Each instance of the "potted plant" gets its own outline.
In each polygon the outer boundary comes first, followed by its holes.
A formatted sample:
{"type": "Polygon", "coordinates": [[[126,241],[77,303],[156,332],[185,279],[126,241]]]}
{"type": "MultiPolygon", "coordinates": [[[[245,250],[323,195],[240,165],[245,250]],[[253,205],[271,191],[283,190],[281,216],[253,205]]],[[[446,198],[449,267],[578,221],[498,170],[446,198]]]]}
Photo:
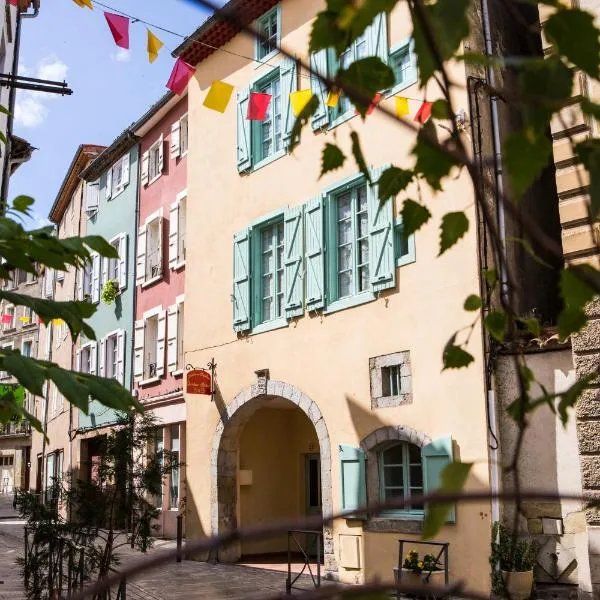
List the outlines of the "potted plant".
{"type": "Polygon", "coordinates": [[[506,595],[513,600],[525,600],[531,596],[534,581],[533,574],[538,548],[537,542],[528,538],[518,538],[503,524],[496,522],[492,528],[492,540],[491,545],[492,549],[490,560],[493,572],[493,592],[506,595]]]}
{"type": "Polygon", "coordinates": [[[421,560],[418,552],[414,550],[410,550],[404,558],[401,576],[399,577],[398,569],[395,569],[396,575],[396,582],[413,585],[429,584],[442,587],[445,583],[445,572],[433,554],[425,554],[421,560]]]}
{"type": "Polygon", "coordinates": [[[110,305],[114,302],[119,291],[119,286],[117,281],[111,280],[107,280],[104,285],[102,289],[101,295],[102,301],[106,304],[110,305]]]}

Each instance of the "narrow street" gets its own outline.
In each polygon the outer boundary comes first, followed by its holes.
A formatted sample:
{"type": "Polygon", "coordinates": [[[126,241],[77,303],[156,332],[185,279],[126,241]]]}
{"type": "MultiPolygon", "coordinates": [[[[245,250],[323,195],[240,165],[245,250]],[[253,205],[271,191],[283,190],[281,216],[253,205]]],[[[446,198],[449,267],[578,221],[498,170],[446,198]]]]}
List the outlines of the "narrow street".
{"type": "Polygon", "coordinates": [[[23,521],[19,520],[12,506],[13,498],[11,494],[2,494],[0,498],[0,600],[21,600],[27,597],[23,588],[19,567],[16,563],[17,557],[22,553],[23,545],[23,521]]]}

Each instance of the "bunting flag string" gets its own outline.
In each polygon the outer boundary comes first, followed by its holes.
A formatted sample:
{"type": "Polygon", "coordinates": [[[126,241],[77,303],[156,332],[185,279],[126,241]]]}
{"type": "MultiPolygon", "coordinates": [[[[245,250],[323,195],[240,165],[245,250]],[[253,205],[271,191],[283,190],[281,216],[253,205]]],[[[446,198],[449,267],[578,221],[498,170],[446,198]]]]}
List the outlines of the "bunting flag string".
{"type": "Polygon", "coordinates": [[[416,114],[414,120],[422,124],[424,124],[428,121],[431,116],[432,107],[432,103],[425,101],[421,105],[416,114]]]}
{"type": "Polygon", "coordinates": [[[125,49],[129,49],[129,20],[128,18],[114,13],[104,12],[105,17],[116,44],[118,46],[125,49]]]}
{"type": "Polygon", "coordinates": [[[147,50],[149,62],[153,63],[156,59],[160,50],[164,45],[164,43],[149,29],[147,29],[147,50]]]}
{"type": "Polygon", "coordinates": [[[181,95],[184,91],[190,79],[196,71],[196,69],[178,57],[175,63],[169,79],[166,85],[166,87],[178,95],[181,95]]]}

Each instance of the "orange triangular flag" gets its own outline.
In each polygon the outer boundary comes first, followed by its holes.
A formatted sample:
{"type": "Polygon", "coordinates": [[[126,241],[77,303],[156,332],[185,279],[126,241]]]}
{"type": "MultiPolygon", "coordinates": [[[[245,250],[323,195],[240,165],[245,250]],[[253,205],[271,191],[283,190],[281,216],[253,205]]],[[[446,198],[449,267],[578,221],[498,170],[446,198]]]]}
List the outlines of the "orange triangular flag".
{"type": "Polygon", "coordinates": [[[431,115],[432,109],[432,103],[430,102],[424,101],[418,110],[414,118],[414,120],[424,125],[429,119],[431,115]]]}
{"type": "Polygon", "coordinates": [[[341,93],[339,90],[330,90],[328,96],[327,101],[326,103],[329,108],[334,108],[338,105],[341,93]]]}
{"type": "Polygon", "coordinates": [[[88,8],[93,10],[93,6],[91,0],[74,0],[74,1],[78,6],[82,8],[84,7],[88,7],[88,8]]]}

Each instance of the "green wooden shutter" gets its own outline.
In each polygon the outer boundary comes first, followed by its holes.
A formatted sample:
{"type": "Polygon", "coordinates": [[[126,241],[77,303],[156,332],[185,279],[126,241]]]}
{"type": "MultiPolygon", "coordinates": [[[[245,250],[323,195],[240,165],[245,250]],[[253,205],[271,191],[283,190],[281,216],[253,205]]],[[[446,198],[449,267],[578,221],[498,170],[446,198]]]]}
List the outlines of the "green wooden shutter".
{"type": "Polygon", "coordinates": [[[281,63],[280,70],[281,109],[283,120],[283,143],[286,148],[291,138],[291,134],[295,121],[295,117],[290,100],[290,94],[297,91],[297,62],[295,59],[287,58],[281,63]]]}
{"type": "Polygon", "coordinates": [[[394,224],[393,211],[393,198],[388,198],[383,204],[378,199],[378,181],[383,169],[372,169],[371,176],[374,183],[368,187],[369,234],[370,277],[373,293],[395,286],[394,224]]]}
{"type": "Polygon", "coordinates": [[[323,198],[319,196],[305,203],[304,210],[305,244],[305,253],[306,307],[309,311],[323,308],[325,303],[324,264],[324,249],[323,212],[323,198]]]}
{"type": "Polygon", "coordinates": [[[244,331],[250,329],[250,252],[250,231],[246,229],[234,235],[234,246],[233,251],[234,255],[233,292],[233,327],[234,331],[244,331]]]}
{"type": "MultiPolygon", "coordinates": [[[[422,448],[421,452],[423,468],[424,494],[434,492],[441,485],[440,476],[441,472],[446,465],[453,461],[453,449],[451,436],[446,436],[434,440],[422,448]]],[[[447,522],[454,523],[456,522],[455,506],[453,506],[447,522]]]]}
{"type": "Polygon", "coordinates": [[[250,88],[246,87],[238,91],[237,96],[237,166],[239,172],[244,172],[251,168],[252,164],[251,139],[251,121],[246,118],[247,116],[250,88]]]}
{"type": "Polygon", "coordinates": [[[362,449],[343,444],[339,445],[340,460],[341,482],[341,507],[342,511],[354,511],[366,505],[366,483],[365,454],[362,449]]]}
{"type": "Polygon", "coordinates": [[[297,206],[286,209],[284,219],[284,299],[285,317],[289,318],[303,314],[304,280],[303,275],[303,206],[297,206]]]}
{"type": "Polygon", "coordinates": [[[328,92],[326,85],[314,73],[319,73],[325,77],[327,74],[327,50],[323,49],[311,54],[310,59],[311,74],[310,78],[312,94],[317,96],[319,101],[319,105],[312,118],[312,129],[319,129],[328,125],[329,119],[329,115],[328,108],[326,104],[328,92]]]}
{"type": "Polygon", "coordinates": [[[387,32],[387,12],[382,12],[377,15],[367,29],[367,35],[369,55],[378,57],[386,64],[388,63],[389,51],[387,32]]]}

